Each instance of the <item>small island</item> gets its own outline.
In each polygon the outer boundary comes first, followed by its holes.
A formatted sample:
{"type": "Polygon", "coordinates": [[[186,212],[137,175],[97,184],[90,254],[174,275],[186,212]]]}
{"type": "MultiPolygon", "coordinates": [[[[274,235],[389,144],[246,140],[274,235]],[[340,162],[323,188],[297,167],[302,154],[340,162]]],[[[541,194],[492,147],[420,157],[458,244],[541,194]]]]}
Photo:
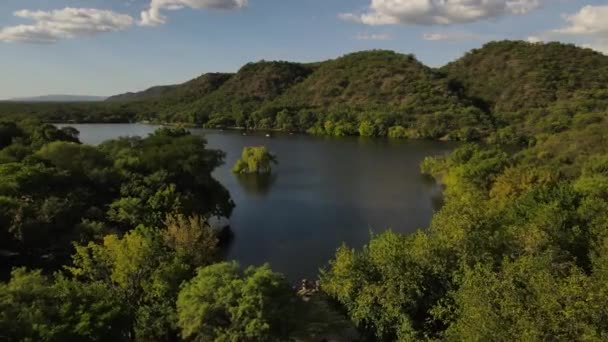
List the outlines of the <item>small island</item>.
{"type": "Polygon", "coordinates": [[[265,146],[258,146],[256,147],[244,147],[241,157],[235,164],[232,169],[232,172],[238,174],[262,174],[266,175],[270,174],[272,170],[271,166],[273,163],[277,164],[276,156],[270,153],[265,146]]]}

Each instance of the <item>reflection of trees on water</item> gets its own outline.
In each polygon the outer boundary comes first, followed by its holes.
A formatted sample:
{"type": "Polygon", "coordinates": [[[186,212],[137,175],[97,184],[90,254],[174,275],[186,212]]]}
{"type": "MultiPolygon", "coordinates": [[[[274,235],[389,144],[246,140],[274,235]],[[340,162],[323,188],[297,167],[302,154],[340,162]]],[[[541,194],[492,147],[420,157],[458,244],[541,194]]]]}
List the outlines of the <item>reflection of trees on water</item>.
{"type": "Polygon", "coordinates": [[[421,177],[424,184],[430,188],[431,192],[431,199],[433,210],[438,211],[442,207],[444,203],[443,190],[443,185],[437,182],[435,178],[424,173],[421,177]]]}
{"type": "Polygon", "coordinates": [[[263,196],[267,195],[270,191],[271,187],[275,184],[277,179],[277,175],[273,173],[267,174],[257,174],[254,173],[250,174],[240,174],[236,175],[237,180],[246,193],[254,195],[263,196]]]}

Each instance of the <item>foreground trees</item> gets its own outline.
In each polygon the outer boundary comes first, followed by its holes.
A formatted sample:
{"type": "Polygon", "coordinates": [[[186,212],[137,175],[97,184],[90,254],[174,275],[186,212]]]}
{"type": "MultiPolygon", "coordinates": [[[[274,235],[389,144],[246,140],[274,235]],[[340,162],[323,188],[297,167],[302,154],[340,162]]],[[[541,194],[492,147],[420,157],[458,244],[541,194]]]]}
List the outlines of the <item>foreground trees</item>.
{"type": "MultiPolygon", "coordinates": [[[[71,242],[77,242],[72,262],[53,275],[17,268],[8,282],[0,285],[0,331],[10,340],[112,340],[169,341],[173,340],[258,341],[323,339],[330,329],[346,327],[324,297],[329,296],[369,340],[393,341],[532,340],[571,341],[604,341],[608,336],[608,176],[608,123],[604,115],[593,115],[558,133],[529,135],[517,146],[510,131],[495,131],[495,144],[462,146],[449,155],[425,160],[421,168],[445,185],[445,205],[435,214],[429,229],[405,236],[389,232],[374,236],[361,251],[342,246],[321,275],[321,294],[305,304],[296,297],[282,277],[265,266],[241,271],[234,263],[218,263],[218,234],[205,223],[209,215],[227,215],[233,207],[225,190],[208,175],[221,160],[221,153],[205,150],[203,142],[181,130],[162,130],[145,139],[133,138],[111,141],[97,148],[79,145],[72,140],[75,133],[21,123],[7,126],[0,155],[0,221],[3,247],[23,253],[71,251],[71,242]]],[[[410,134],[408,129],[393,129],[393,134],[410,134]]],[[[324,128],[337,129],[331,121],[324,128]]]]}
{"type": "Polygon", "coordinates": [[[162,129],[147,138],[125,138],[107,142],[98,147],[82,145],[77,142],[77,134],[68,128],[60,130],[52,126],[25,121],[16,123],[6,123],[3,141],[11,141],[0,152],[0,208],[1,236],[0,247],[17,253],[38,255],[48,253],[58,255],[71,253],[71,242],[96,239],[113,230],[127,231],[140,224],[152,227],[160,227],[168,214],[229,216],[234,205],[226,189],[211,177],[211,172],[223,162],[223,153],[206,149],[204,139],[190,135],[186,130],[162,129]]]}
{"type": "Polygon", "coordinates": [[[271,271],[268,266],[247,269],[242,277],[236,263],[223,263],[207,266],[217,258],[205,259],[205,243],[198,242],[202,253],[194,257],[164,237],[173,234],[174,227],[161,231],[139,228],[121,237],[109,234],[101,244],[92,243],[77,248],[73,263],[66,274],[57,273],[52,277],[44,276],[38,271],[27,272],[24,268],[13,271],[10,282],[0,285],[0,326],[3,338],[13,341],[29,340],[44,341],[172,341],[181,336],[187,340],[234,341],[273,341],[287,337],[292,331],[297,306],[302,304],[283,277],[271,271]]]}
{"type": "Polygon", "coordinates": [[[434,217],[429,229],[406,237],[389,232],[374,237],[360,252],[342,246],[322,276],[322,289],[342,304],[353,321],[371,338],[388,341],[433,340],[486,340],[509,341],[513,340],[602,341],[608,336],[608,321],[604,304],[608,300],[605,281],[607,250],[606,179],[608,148],[605,143],[607,123],[603,120],[559,134],[511,155],[498,146],[464,145],[446,157],[429,159],[423,163],[423,170],[434,175],[446,185],[446,204],[434,217]],[[576,152],[566,147],[576,145],[576,152]]]}
{"type": "Polygon", "coordinates": [[[211,177],[211,172],[223,162],[223,153],[205,149],[205,141],[181,129],[161,129],[146,138],[125,138],[107,142],[98,147],[78,144],[74,130],[26,122],[6,123],[1,130],[3,146],[0,150],[0,249],[9,267],[14,265],[7,256],[31,256],[35,262],[26,265],[34,269],[14,268],[8,281],[0,284],[0,340],[15,341],[262,341],[301,340],[352,327],[321,299],[312,303],[304,303],[281,275],[271,271],[269,265],[241,271],[237,263],[221,263],[220,230],[210,227],[207,220],[212,216],[229,216],[234,205],[225,189],[211,177]],[[51,258],[57,263],[35,271],[38,261],[51,258]],[[61,258],[71,254],[71,261],[61,258]]]}
{"type": "Polygon", "coordinates": [[[286,340],[293,330],[295,325],[294,315],[300,300],[282,276],[271,271],[268,265],[257,268],[249,268],[241,275],[237,263],[222,263],[198,270],[198,274],[182,288],[177,301],[178,323],[182,331],[182,338],[200,341],[269,341],[286,340]]]}

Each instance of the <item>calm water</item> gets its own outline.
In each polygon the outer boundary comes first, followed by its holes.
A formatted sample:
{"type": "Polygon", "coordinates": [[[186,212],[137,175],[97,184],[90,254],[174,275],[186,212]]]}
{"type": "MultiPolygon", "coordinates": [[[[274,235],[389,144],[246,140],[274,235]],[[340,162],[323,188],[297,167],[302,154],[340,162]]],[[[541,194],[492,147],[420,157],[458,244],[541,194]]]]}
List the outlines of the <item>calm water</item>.
{"type": "MultiPolygon", "coordinates": [[[[443,154],[453,149],[454,145],[445,143],[420,141],[410,142],[380,139],[328,138],[299,135],[279,135],[269,138],[260,133],[243,136],[240,132],[194,129],[192,133],[205,135],[211,148],[224,150],[227,154],[226,164],[214,172],[215,177],[228,188],[237,206],[230,221],[235,237],[228,252],[228,258],[237,260],[243,265],[256,265],[269,262],[275,270],[281,272],[294,281],[304,277],[314,277],[320,267],[324,266],[343,242],[354,247],[361,247],[367,242],[371,231],[380,232],[388,228],[399,232],[408,233],[427,226],[440,198],[439,187],[419,174],[419,164],[427,156],[443,154]],[[274,168],[275,176],[269,179],[257,179],[241,180],[230,172],[230,168],[238,158],[243,146],[264,145],[278,157],[279,165],[274,168]]],[[[73,126],[81,132],[80,138],[84,143],[97,144],[108,139],[121,136],[146,135],[154,130],[155,126],[136,124],[89,124],[73,126]]]]}

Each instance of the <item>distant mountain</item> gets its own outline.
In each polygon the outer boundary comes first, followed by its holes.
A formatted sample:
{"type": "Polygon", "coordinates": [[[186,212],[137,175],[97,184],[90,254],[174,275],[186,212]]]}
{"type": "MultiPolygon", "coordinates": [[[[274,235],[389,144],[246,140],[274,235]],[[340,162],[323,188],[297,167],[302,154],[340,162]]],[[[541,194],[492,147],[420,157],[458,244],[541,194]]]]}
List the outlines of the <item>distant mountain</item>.
{"type": "MultiPolygon", "coordinates": [[[[0,114],[21,115],[29,113],[49,121],[123,122],[142,121],[223,127],[304,131],[316,134],[380,136],[462,140],[477,140],[500,129],[499,137],[506,143],[541,133],[558,132],[573,123],[593,121],[608,111],[608,56],[569,44],[553,43],[532,43],[521,41],[490,42],[441,68],[427,67],[412,55],[382,50],[374,50],[351,53],[335,59],[312,63],[301,63],[281,61],[261,61],[246,64],[235,73],[208,73],[181,84],[156,86],[143,91],[116,95],[101,103],[60,104],[34,103],[26,105],[7,103],[0,106],[0,114]]],[[[42,97],[25,101],[74,101],[73,98],[42,97]]]]}
{"type": "Polygon", "coordinates": [[[306,107],[322,109],[357,108],[368,108],[375,107],[408,109],[414,107],[419,112],[422,107],[429,108],[434,107],[433,111],[437,110],[438,106],[448,107],[460,101],[455,93],[451,90],[447,81],[443,75],[419,62],[413,55],[407,55],[385,50],[373,50],[352,53],[333,60],[318,63],[316,69],[307,78],[291,87],[276,101],[276,105],[291,107],[306,107]]]}
{"type": "Polygon", "coordinates": [[[353,53],[333,60],[307,64],[279,61],[263,61],[245,64],[236,74],[206,74],[183,84],[167,86],[157,86],[141,92],[123,94],[110,97],[107,102],[140,102],[140,106],[148,106],[155,116],[167,121],[206,122],[213,117],[222,117],[237,121],[242,113],[250,114],[262,108],[310,108],[322,112],[335,109],[385,107],[407,109],[415,108],[418,113],[421,107],[429,108],[428,113],[460,105],[461,99],[451,88],[443,74],[422,64],[412,55],[405,55],[390,51],[373,50],[353,53]]]}
{"type": "Polygon", "coordinates": [[[135,92],[129,92],[112,96],[107,98],[106,101],[111,102],[121,102],[140,101],[152,99],[160,97],[170,92],[175,89],[178,85],[166,85],[164,86],[155,86],[147,89],[143,91],[135,92]]]}
{"type": "Polygon", "coordinates": [[[231,77],[232,74],[218,73],[207,73],[182,84],[155,86],[139,92],[130,92],[109,97],[105,101],[112,102],[133,102],[158,99],[162,98],[166,101],[176,104],[184,102],[190,102],[198,99],[210,93],[215,90],[231,77]]]}
{"type": "Polygon", "coordinates": [[[75,95],[44,95],[46,96],[29,97],[17,98],[13,98],[6,101],[12,102],[99,102],[103,101],[107,99],[107,97],[97,96],[75,95]]]}

